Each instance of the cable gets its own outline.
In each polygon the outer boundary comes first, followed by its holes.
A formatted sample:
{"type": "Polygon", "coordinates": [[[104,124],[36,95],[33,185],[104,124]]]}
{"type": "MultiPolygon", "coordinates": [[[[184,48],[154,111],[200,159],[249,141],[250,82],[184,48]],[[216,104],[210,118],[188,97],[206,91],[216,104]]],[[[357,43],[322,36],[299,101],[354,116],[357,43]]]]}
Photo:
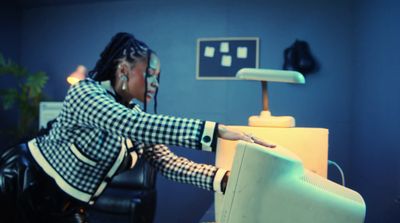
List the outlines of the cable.
{"type": "Polygon", "coordinates": [[[338,169],[341,175],[342,181],[342,185],[345,186],[345,179],[344,174],[341,168],[336,162],[329,160],[328,159],[328,164],[333,165],[338,169]]]}

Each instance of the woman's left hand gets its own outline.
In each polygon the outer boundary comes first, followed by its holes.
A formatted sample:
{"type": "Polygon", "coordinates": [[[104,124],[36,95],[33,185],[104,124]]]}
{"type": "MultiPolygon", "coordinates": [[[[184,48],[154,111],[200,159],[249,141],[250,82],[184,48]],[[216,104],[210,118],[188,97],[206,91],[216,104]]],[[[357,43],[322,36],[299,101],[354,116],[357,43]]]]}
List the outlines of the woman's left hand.
{"type": "Polygon", "coordinates": [[[244,133],[240,131],[235,130],[224,125],[220,124],[218,126],[218,136],[224,139],[229,140],[242,140],[248,142],[254,143],[267,147],[271,148],[275,148],[277,146],[260,139],[259,138],[247,133],[244,133]]]}

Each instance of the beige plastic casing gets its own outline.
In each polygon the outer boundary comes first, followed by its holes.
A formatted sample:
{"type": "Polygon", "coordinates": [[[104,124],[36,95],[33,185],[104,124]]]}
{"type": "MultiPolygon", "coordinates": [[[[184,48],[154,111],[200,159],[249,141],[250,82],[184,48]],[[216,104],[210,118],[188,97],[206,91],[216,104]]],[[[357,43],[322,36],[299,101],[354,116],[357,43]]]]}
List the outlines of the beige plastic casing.
{"type": "MultiPolygon", "coordinates": [[[[327,178],[328,158],[328,136],[329,132],[328,129],[322,128],[299,128],[301,127],[287,128],[261,127],[237,126],[228,126],[231,128],[245,132],[272,143],[278,144],[288,149],[298,156],[302,161],[305,168],[323,177],[327,178]]],[[[216,166],[219,167],[230,170],[231,168],[235,153],[235,149],[238,142],[234,141],[219,139],[217,148],[216,159],[216,166]]],[[[215,208],[216,218],[218,219],[221,207],[221,203],[223,196],[219,193],[215,193],[215,208]]]]}

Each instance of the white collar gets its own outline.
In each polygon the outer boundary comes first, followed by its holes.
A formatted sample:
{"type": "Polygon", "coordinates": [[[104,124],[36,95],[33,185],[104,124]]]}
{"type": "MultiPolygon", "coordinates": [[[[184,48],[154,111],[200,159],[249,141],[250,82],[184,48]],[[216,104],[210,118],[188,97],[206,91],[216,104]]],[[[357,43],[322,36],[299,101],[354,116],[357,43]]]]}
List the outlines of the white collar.
{"type": "Polygon", "coordinates": [[[107,80],[105,81],[101,81],[100,84],[104,89],[115,97],[117,96],[116,93],[113,88],[111,84],[111,81],[107,80]]]}
{"type": "MultiPolygon", "coordinates": [[[[111,81],[107,80],[105,81],[103,81],[99,82],[102,88],[103,88],[109,93],[116,99],[117,99],[117,95],[114,89],[111,84],[111,81]]],[[[136,108],[140,110],[138,111],[141,111],[140,106],[135,103],[134,103],[133,99],[129,104],[130,104],[132,108],[136,108]]]]}

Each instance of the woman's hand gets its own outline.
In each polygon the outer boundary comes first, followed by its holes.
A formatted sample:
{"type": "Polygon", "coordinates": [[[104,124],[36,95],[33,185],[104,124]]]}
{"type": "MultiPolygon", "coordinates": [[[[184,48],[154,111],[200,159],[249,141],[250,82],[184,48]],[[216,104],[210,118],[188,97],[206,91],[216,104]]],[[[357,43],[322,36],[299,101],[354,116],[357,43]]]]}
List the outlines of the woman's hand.
{"type": "Polygon", "coordinates": [[[256,143],[263,146],[271,148],[275,148],[277,146],[276,145],[266,142],[250,134],[235,130],[228,127],[224,125],[220,124],[218,126],[218,136],[221,138],[228,140],[241,140],[253,143],[256,143]]]}

